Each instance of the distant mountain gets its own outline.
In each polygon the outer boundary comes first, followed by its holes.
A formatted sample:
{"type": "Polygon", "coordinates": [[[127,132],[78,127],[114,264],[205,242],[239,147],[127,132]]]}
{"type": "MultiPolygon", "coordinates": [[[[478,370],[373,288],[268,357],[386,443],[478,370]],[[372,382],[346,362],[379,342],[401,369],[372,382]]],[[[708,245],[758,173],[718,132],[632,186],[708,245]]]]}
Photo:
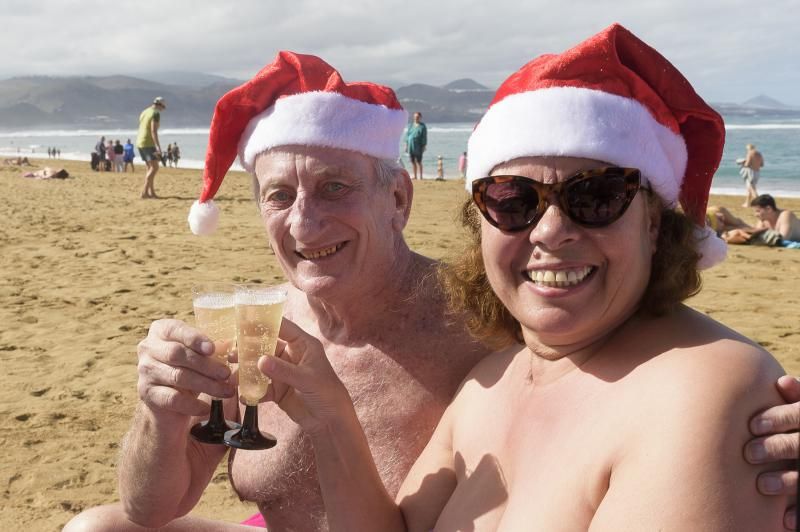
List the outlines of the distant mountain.
{"type": "Polygon", "coordinates": [[[759,95],[740,104],[730,103],[712,103],[711,105],[720,113],[727,117],[750,117],[772,119],[791,118],[795,119],[800,117],[800,108],[789,106],[775,99],[765,95],[759,95]]]}
{"type": "Polygon", "coordinates": [[[771,109],[791,109],[791,107],[768,96],[762,94],[748,100],[741,104],[744,107],[771,109]]]}
{"type": "Polygon", "coordinates": [[[37,76],[15,78],[0,81],[0,129],[55,127],[104,128],[136,128],[141,111],[151,103],[154,97],[161,96],[166,100],[167,106],[162,127],[177,127],[208,126],[217,100],[238,82],[218,82],[199,88],[165,84],[128,76],[84,77],[51,77],[37,76]]]}
{"type": "Polygon", "coordinates": [[[456,91],[483,91],[490,90],[489,88],[482,85],[473,80],[468,78],[456,80],[445,85],[442,88],[449,90],[456,91]]]}
{"type": "Polygon", "coordinates": [[[165,72],[139,73],[134,77],[163,84],[195,88],[201,88],[217,84],[237,86],[243,83],[243,80],[239,80],[211,74],[193,72],[177,71],[169,71],[165,72]]]}
{"type": "Polygon", "coordinates": [[[470,79],[461,79],[440,87],[424,84],[414,84],[398,88],[395,91],[401,103],[410,114],[417,111],[422,112],[423,120],[430,122],[476,122],[485,111],[493,96],[494,91],[470,79]]]}
{"type": "MultiPolygon", "coordinates": [[[[0,80],[0,130],[62,127],[99,129],[136,128],[141,111],[157,96],[165,97],[167,106],[162,127],[208,127],[217,99],[242,81],[213,75],[184,72],[169,72],[136,76],[70,77],[29,76],[0,80]]],[[[470,79],[459,79],[442,86],[436,86],[418,83],[396,88],[396,95],[409,113],[420,111],[425,122],[476,122],[486,110],[495,91],[470,79]]],[[[721,103],[711,105],[728,118],[742,116],[773,119],[800,118],[800,108],[793,108],[765,95],[760,95],[741,104],[721,103]]]]}

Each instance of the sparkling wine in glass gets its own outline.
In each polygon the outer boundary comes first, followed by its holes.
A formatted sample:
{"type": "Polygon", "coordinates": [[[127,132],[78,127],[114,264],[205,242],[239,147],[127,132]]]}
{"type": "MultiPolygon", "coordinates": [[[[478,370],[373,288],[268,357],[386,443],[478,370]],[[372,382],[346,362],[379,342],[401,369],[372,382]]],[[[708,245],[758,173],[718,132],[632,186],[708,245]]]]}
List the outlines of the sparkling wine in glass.
{"type": "Polygon", "coordinates": [[[258,404],[266,393],[270,380],[257,367],[257,360],[263,355],[273,356],[279,332],[284,304],[287,298],[287,291],[282,288],[252,285],[235,285],[235,313],[238,360],[239,395],[245,403],[244,419],[239,429],[226,431],[224,439],[225,444],[239,449],[254,450],[269,449],[278,442],[273,436],[260,432],[258,425],[258,404]]]}
{"type": "MultiPolygon", "coordinates": [[[[193,284],[192,291],[193,306],[196,326],[213,341],[215,349],[211,359],[223,365],[228,365],[228,357],[236,345],[235,298],[234,284],[216,283],[193,284]]],[[[221,399],[212,397],[209,419],[193,426],[189,433],[197,440],[209,444],[223,444],[224,435],[226,431],[238,428],[240,424],[225,420],[221,399]]]]}

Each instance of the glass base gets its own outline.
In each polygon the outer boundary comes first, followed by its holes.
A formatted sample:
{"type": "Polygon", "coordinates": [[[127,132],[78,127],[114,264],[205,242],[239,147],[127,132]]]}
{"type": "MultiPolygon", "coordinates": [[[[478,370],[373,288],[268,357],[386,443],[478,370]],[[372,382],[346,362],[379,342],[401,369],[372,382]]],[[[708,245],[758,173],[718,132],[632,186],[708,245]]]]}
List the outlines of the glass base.
{"type": "Polygon", "coordinates": [[[242,426],[238,429],[226,431],[224,435],[224,444],[237,449],[248,450],[262,450],[274,447],[277,443],[276,438],[268,433],[260,433],[258,423],[257,405],[246,405],[242,426]]]}
{"type": "Polygon", "coordinates": [[[277,440],[272,435],[265,433],[246,431],[242,428],[228,431],[224,435],[224,444],[237,449],[248,450],[263,450],[271,448],[277,444],[277,440]]]}
{"type": "Polygon", "coordinates": [[[202,422],[195,425],[191,428],[190,433],[193,438],[203,443],[212,444],[224,444],[224,436],[225,432],[238,429],[242,426],[237,423],[225,420],[222,405],[222,401],[218,399],[213,399],[211,405],[211,410],[208,421],[202,422]]]}
{"type": "Polygon", "coordinates": [[[210,421],[202,422],[194,425],[190,431],[191,436],[195,439],[203,443],[212,444],[224,444],[224,436],[227,431],[239,430],[240,424],[224,420],[222,425],[214,424],[210,421]]]}

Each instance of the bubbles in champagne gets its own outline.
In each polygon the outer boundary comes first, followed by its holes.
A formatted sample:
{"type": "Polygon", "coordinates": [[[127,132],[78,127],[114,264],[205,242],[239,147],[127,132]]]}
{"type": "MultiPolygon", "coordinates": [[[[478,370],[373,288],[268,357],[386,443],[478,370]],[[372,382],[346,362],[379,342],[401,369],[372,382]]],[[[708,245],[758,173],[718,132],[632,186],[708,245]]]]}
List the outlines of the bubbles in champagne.
{"type": "Polygon", "coordinates": [[[269,380],[256,366],[258,358],[265,355],[274,355],[281,319],[283,307],[287,294],[286,290],[262,287],[237,287],[236,296],[236,322],[239,365],[239,384],[240,394],[247,404],[256,404],[266,393],[269,380]]]}

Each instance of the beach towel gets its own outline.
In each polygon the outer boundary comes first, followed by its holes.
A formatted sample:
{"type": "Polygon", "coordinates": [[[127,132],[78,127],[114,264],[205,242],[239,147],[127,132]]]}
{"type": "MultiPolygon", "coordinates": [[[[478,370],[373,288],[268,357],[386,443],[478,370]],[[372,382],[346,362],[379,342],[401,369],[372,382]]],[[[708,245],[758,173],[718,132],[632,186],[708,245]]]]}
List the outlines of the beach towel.
{"type": "Polygon", "coordinates": [[[782,247],[783,247],[791,249],[800,249],[800,241],[799,241],[782,240],[782,247]]]}
{"type": "Polygon", "coordinates": [[[266,524],[262,514],[258,513],[245,520],[239,524],[256,527],[266,528],[266,524]]]}

